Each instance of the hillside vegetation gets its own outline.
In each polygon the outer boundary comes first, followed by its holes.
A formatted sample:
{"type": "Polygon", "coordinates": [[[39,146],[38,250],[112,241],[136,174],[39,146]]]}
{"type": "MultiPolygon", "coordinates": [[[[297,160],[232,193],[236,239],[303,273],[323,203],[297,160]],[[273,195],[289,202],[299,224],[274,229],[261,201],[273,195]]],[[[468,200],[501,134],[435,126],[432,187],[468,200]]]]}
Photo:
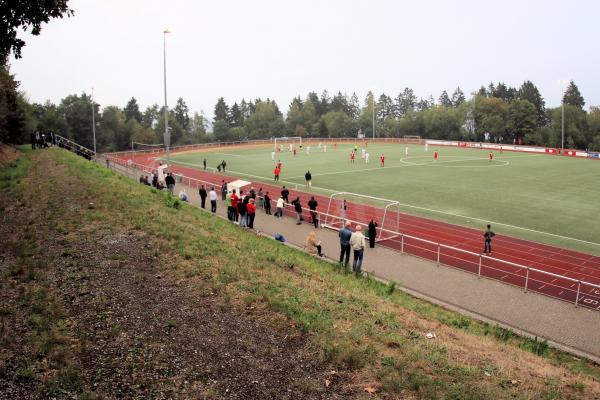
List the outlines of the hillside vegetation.
{"type": "Polygon", "coordinates": [[[549,348],[544,342],[521,339],[500,328],[477,322],[411,297],[391,286],[345,273],[333,265],[240,228],[191,206],[178,206],[161,194],[59,149],[24,153],[16,161],[8,161],[0,170],[0,235],[3,241],[0,252],[0,398],[208,398],[324,398],[539,399],[600,398],[600,367],[549,348]],[[435,332],[436,339],[426,339],[428,332],[435,332]]]}

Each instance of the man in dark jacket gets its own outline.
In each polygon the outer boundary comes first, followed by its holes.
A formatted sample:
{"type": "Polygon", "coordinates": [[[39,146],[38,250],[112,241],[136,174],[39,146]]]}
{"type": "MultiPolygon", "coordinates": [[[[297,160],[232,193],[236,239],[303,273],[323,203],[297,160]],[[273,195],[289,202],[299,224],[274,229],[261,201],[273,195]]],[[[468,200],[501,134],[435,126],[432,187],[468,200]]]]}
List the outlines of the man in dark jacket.
{"type": "Polygon", "coordinates": [[[297,221],[296,225],[301,225],[302,217],[302,208],[301,203],[299,197],[297,197],[292,203],[297,214],[297,221]]]}
{"type": "Polygon", "coordinates": [[[281,195],[283,199],[286,203],[289,203],[289,191],[284,185],[281,192],[281,195]]]}
{"type": "Polygon", "coordinates": [[[175,180],[171,172],[170,174],[169,172],[165,178],[165,183],[170,194],[173,194],[173,192],[175,184],[175,180]]]}
{"type": "Polygon", "coordinates": [[[318,215],[316,211],[316,209],[318,205],[318,203],[314,197],[315,196],[311,196],[311,198],[308,203],[309,208],[311,213],[311,218],[315,228],[318,228],[318,215]]]}
{"type": "Polygon", "coordinates": [[[208,194],[206,190],[205,185],[201,185],[200,190],[199,188],[199,193],[201,200],[201,206],[204,210],[205,206],[205,202],[208,194]]]}
{"type": "Polygon", "coordinates": [[[311,171],[307,171],[305,175],[306,184],[310,189],[311,185],[312,176],[310,172],[311,171]]]}

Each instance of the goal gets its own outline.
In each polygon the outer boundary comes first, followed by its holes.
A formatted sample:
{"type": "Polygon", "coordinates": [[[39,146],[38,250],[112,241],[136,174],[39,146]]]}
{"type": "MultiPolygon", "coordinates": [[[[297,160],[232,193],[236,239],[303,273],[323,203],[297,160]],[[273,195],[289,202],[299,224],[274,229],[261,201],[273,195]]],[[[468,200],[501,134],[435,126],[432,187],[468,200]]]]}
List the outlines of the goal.
{"type": "Polygon", "coordinates": [[[302,147],[302,137],[296,136],[298,137],[280,137],[274,139],[274,149],[277,151],[291,151],[291,146],[298,148],[302,147]]]}
{"type": "Polygon", "coordinates": [[[322,216],[323,221],[322,226],[332,229],[338,230],[342,228],[346,221],[351,221],[353,225],[359,224],[366,229],[372,218],[378,224],[377,231],[376,241],[388,240],[400,236],[400,203],[397,201],[365,195],[348,192],[338,192],[332,194],[329,199],[326,213],[322,216]],[[344,200],[346,205],[344,210],[344,200]]]}
{"type": "Polygon", "coordinates": [[[404,135],[403,138],[405,143],[416,144],[421,144],[421,136],[415,135],[404,135]]]}
{"type": "Polygon", "coordinates": [[[163,151],[164,149],[164,144],[150,144],[146,143],[134,142],[132,140],[131,145],[131,151],[141,151],[151,153],[158,153],[163,151]]]}

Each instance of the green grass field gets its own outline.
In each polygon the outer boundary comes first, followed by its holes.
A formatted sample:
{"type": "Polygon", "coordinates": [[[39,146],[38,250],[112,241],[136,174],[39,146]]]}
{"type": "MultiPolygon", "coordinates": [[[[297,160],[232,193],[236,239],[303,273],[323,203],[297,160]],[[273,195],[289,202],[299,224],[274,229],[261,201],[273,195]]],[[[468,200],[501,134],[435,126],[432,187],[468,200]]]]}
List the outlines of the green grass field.
{"type": "MultiPolygon", "coordinates": [[[[405,156],[405,146],[396,144],[370,144],[368,148],[372,162],[365,164],[360,158],[360,150],[355,164],[350,163],[349,154],[353,145],[338,145],[336,150],[329,144],[326,154],[312,144],[310,156],[303,151],[294,156],[286,151],[275,155],[283,163],[281,183],[304,190],[304,173],[309,169],[313,177],[313,192],[326,195],[340,191],[346,191],[395,200],[403,204],[402,210],[409,213],[480,229],[488,222],[494,223],[496,232],[600,255],[600,228],[598,224],[600,189],[600,161],[514,152],[494,153],[494,161],[488,161],[489,151],[463,148],[430,147],[427,153],[422,145],[409,145],[409,155],[405,156]],[[386,158],[385,167],[379,167],[379,157],[383,152],[386,158]],[[433,153],[436,149],[440,155],[439,161],[434,162],[433,153]]],[[[200,168],[205,156],[210,169],[223,159],[227,162],[227,174],[272,183],[274,164],[271,160],[271,147],[251,147],[174,155],[173,163],[200,168]]]]}

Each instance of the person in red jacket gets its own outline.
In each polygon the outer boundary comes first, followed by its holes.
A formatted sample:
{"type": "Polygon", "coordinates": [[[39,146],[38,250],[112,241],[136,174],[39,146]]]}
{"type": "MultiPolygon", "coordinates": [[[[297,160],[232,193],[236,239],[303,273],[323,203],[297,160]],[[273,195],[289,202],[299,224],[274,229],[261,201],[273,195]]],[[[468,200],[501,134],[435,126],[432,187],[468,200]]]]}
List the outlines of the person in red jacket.
{"type": "Polygon", "coordinates": [[[493,152],[490,151],[489,156],[489,162],[492,162],[493,160],[493,152]]]}
{"type": "Polygon", "coordinates": [[[382,153],[380,157],[380,166],[383,167],[384,167],[385,161],[385,157],[383,153],[382,153]]]}
{"type": "Polygon", "coordinates": [[[353,150],[350,154],[350,162],[353,163],[354,163],[355,158],[355,154],[353,150]]]}
{"type": "Polygon", "coordinates": [[[248,224],[248,228],[253,229],[253,225],[255,217],[256,210],[255,205],[255,201],[252,197],[248,202],[247,206],[248,224]]]}
{"type": "Polygon", "coordinates": [[[231,195],[231,203],[232,211],[231,209],[232,215],[231,221],[237,221],[238,219],[237,205],[239,201],[239,197],[237,195],[235,191],[233,191],[231,195]]]}
{"type": "Polygon", "coordinates": [[[436,150],[434,153],[434,160],[437,161],[438,159],[438,153],[436,150]]]}
{"type": "Polygon", "coordinates": [[[277,167],[275,167],[274,172],[274,179],[275,181],[279,181],[280,169],[277,167]]]}

